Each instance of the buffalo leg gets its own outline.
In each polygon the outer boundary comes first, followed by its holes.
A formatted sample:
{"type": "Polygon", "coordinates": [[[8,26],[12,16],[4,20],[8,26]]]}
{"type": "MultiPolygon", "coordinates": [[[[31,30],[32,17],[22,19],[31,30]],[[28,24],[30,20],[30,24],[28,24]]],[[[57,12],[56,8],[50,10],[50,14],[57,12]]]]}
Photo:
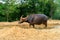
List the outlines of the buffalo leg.
{"type": "Polygon", "coordinates": [[[29,27],[31,27],[31,25],[32,25],[34,29],[34,24],[30,24],[29,23],[29,27]]]}
{"type": "Polygon", "coordinates": [[[33,27],[34,29],[34,24],[32,25],[33,27]]]}
{"type": "Polygon", "coordinates": [[[47,28],[47,22],[42,23],[46,26],[44,27],[47,28]]]}
{"type": "Polygon", "coordinates": [[[29,24],[29,27],[31,27],[31,24],[29,24]]]}
{"type": "Polygon", "coordinates": [[[45,24],[45,28],[47,28],[47,21],[45,24]]]}

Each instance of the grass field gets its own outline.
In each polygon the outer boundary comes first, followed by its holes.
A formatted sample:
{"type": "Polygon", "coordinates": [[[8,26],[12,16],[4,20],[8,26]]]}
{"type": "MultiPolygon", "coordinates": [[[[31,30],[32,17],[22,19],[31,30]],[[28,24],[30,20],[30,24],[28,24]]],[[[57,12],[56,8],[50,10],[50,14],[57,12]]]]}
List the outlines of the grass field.
{"type": "Polygon", "coordinates": [[[29,27],[29,24],[25,22],[21,24],[18,24],[18,21],[12,22],[0,22],[0,40],[60,40],[60,20],[48,20],[48,27],[46,28],[44,28],[44,25],[35,25],[35,28],[31,27],[33,26],[29,27]]]}

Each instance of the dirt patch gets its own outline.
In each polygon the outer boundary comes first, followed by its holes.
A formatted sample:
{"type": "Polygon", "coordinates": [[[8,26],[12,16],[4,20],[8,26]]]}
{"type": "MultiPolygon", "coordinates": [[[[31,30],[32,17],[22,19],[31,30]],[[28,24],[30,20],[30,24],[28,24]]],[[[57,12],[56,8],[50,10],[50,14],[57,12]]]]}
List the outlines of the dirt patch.
{"type": "Polygon", "coordinates": [[[17,24],[19,23],[17,22],[1,22],[0,25],[0,40],[60,40],[60,24],[59,26],[60,22],[59,20],[49,20],[48,22],[48,26],[45,30],[44,25],[36,25],[35,28],[31,27],[30,28],[28,23],[17,24]],[[1,30],[1,28],[2,28],[2,29],[1,30]],[[41,28],[42,28],[42,29],[41,30],[41,28]]]}

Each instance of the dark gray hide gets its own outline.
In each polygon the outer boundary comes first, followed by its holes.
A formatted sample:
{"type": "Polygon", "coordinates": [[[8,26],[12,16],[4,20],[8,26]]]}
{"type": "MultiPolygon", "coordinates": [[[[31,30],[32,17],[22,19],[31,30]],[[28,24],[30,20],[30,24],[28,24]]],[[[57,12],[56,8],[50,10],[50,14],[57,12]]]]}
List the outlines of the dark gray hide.
{"type": "Polygon", "coordinates": [[[48,17],[46,15],[42,14],[31,14],[33,15],[29,15],[26,19],[25,17],[26,20],[23,22],[27,22],[31,25],[30,26],[32,25],[34,28],[34,24],[39,24],[37,25],[42,24],[46,25],[44,26],[47,27],[47,23],[48,17]]]}

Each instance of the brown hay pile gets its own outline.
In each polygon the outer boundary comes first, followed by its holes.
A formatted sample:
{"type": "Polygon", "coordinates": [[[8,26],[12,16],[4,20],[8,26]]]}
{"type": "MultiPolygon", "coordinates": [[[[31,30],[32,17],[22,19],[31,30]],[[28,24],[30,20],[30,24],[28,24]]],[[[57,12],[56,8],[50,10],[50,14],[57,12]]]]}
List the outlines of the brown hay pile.
{"type": "Polygon", "coordinates": [[[6,23],[7,22],[2,22],[1,21],[0,26],[2,29],[0,29],[0,40],[60,40],[60,25],[59,27],[57,26],[56,25],[60,24],[59,21],[60,23],[60,21],[53,20],[49,20],[48,23],[48,28],[47,29],[44,29],[43,25],[36,25],[36,27],[34,28],[30,27],[32,28],[30,28],[28,23],[23,23],[19,25],[18,22],[8,22],[6,23]],[[57,27],[59,28],[52,28],[53,27],[57,27]],[[43,29],[40,28],[43,27],[43,29]],[[51,28],[49,29],[50,26],[51,28]]]}

